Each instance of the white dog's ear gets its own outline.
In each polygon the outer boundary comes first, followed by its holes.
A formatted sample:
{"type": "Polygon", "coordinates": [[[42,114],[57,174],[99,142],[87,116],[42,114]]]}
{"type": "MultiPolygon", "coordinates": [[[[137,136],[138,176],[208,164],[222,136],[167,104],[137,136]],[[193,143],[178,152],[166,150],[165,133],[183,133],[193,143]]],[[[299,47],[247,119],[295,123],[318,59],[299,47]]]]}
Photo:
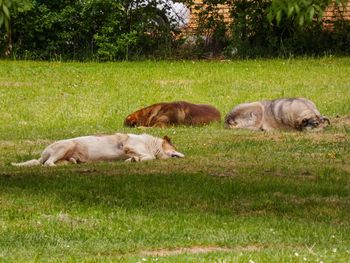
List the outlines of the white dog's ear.
{"type": "Polygon", "coordinates": [[[169,143],[171,144],[171,140],[168,136],[164,136],[163,139],[169,143]]]}

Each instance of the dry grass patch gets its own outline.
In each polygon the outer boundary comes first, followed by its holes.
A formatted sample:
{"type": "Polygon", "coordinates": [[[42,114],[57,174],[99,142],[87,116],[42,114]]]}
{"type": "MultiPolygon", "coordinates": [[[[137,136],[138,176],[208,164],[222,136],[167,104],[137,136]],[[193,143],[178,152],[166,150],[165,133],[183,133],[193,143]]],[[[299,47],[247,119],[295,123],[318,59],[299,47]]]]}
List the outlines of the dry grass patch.
{"type": "Polygon", "coordinates": [[[198,81],[191,80],[187,79],[182,79],[184,80],[156,80],[155,83],[163,87],[164,86],[186,86],[191,85],[195,83],[198,83],[198,81]]]}
{"type": "Polygon", "coordinates": [[[331,119],[331,124],[340,125],[345,125],[350,126],[350,115],[346,116],[338,116],[335,118],[331,119]]]}
{"type": "Polygon", "coordinates": [[[33,83],[31,82],[25,82],[11,81],[13,82],[9,81],[1,81],[0,83],[0,87],[9,88],[21,88],[32,87],[33,85],[33,83]]]}
{"type": "Polygon", "coordinates": [[[178,248],[169,249],[149,250],[142,251],[141,250],[140,255],[147,256],[167,256],[183,254],[198,254],[214,252],[256,252],[261,250],[263,246],[252,245],[248,245],[250,246],[238,246],[234,248],[221,247],[215,246],[198,246],[178,248]]]}

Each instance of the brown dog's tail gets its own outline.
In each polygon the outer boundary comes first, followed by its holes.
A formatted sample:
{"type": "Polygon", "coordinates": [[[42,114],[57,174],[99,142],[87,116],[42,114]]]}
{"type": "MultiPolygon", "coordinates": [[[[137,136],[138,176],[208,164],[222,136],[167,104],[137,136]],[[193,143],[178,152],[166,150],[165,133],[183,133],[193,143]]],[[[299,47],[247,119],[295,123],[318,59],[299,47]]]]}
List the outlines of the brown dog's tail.
{"type": "Polygon", "coordinates": [[[42,165],[42,164],[39,160],[35,159],[31,160],[19,163],[11,163],[12,166],[16,166],[19,167],[23,166],[24,167],[28,167],[42,165]]]}

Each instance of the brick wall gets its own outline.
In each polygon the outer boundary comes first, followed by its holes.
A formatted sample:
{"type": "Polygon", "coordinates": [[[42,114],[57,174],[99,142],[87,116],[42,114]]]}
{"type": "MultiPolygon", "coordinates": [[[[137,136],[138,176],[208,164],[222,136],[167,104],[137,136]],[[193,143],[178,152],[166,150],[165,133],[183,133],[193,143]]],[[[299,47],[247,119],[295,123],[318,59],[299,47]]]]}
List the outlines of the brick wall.
{"type": "Polygon", "coordinates": [[[323,22],[324,20],[324,26],[327,28],[332,28],[333,24],[334,21],[340,19],[350,20],[350,1],[346,4],[348,5],[344,8],[343,6],[337,7],[334,5],[328,7],[325,12],[324,15],[323,22]]]}
{"type": "MultiPolygon", "coordinates": [[[[333,22],[334,21],[340,18],[342,18],[350,20],[350,1],[349,1],[345,9],[341,7],[330,6],[325,12],[323,20],[324,20],[324,24],[326,28],[332,28],[333,22]]],[[[204,8],[202,0],[194,0],[194,5],[190,7],[190,17],[188,25],[184,28],[184,32],[188,33],[189,34],[193,33],[198,27],[198,15],[200,11],[195,9],[196,5],[201,7],[204,8]]],[[[224,17],[224,21],[228,23],[230,23],[232,20],[230,16],[229,6],[225,5],[218,5],[219,13],[223,15],[224,17]]]]}
{"type": "MultiPolygon", "coordinates": [[[[194,5],[190,7],[190,17],[189,22],[186,28],[184,29],[189,33],[193,33],[198,27],[198,23],[200,10],[198,10],[194,7],[197,6],[202,8],[206,8],[205,7],[203,4],[202,0],[194,0],[194,5]]],[[[225,5],[218,5],[217,8],[218,9],[218,13],[224,17],[224,21],[228,23],[230,23],[232,20],[230,16],[230,10],[229,6],[225,5]]]]}

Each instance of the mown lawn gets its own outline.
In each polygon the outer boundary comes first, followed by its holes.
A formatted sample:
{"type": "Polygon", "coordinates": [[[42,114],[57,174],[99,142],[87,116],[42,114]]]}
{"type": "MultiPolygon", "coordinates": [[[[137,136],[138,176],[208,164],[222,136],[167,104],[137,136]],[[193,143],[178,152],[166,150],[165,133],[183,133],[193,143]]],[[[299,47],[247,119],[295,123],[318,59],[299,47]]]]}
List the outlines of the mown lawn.
{"type": "Polygon", "coordinates": [[[324,58],[318,59],[180,62],[64,63],[14,61],[0,61],[0,262],[43,261],[63,261],[182,262],[350,262],[350,58],[324,58]],[[205,127],[157,129],[131,129],[123,127],[123,120],[127,114],[139,108],[161,101],[184,100],[215,105],[224,115],[237,103],[280,97],[306,97],[314,101],[322,113],[331,118],[332,126],[320,133],[274,132],[267,133],[224,129],[222,123],[205,127]],[[9,163],[38,157],[44,147],[55,140],[83,135],[114,132],[147,133],[158,136],[169,135],[186,158],[139,163],[125,163],[121,162],[58,166],[54,168],[12,168],[9,163]]]}

